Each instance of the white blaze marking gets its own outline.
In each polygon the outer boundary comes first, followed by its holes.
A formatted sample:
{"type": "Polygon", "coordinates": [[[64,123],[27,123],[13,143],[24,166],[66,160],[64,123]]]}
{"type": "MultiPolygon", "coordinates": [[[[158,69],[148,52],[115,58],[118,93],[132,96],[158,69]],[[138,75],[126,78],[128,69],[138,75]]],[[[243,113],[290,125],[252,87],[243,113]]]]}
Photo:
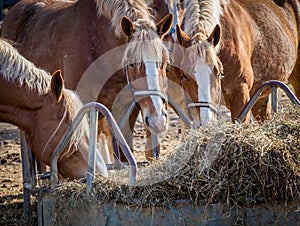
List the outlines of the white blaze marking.
{"type": "MultiPolygon", "coordinates": [[[[206,101],[210,103],[211,102],[210,87],[210,76],[212,72],[209,66],[206,64],[198,60],[198,61],[195,67],[195,76],[198,87],[198,101],[206,101]]],[[[208,108],[204,107],[200,109],[200,116],[201,124],[206,125],[213,117],[211,110],[208,108]]]]}
{"type": "MultiPolygon", "coordinates": [[[[148,61],[144,62],[146,70],[146,74],[148,87],[149,90],[154,90],[161,91],[160,89],[157,66],[156,62],[151,61],[148,61]]],[[[153,96],[152,94],[151,98],[157,113],[158,117],[160,117],[162,113],[163,103],[160,97],[158,96],[153,96]]]]}

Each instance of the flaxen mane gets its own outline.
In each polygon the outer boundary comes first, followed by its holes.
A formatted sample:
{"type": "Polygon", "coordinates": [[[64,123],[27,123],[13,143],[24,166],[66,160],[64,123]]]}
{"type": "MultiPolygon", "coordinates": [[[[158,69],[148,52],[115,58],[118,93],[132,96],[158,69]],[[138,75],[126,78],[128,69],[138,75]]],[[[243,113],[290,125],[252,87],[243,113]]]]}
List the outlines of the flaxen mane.
{"type": "MultiPolygon", "coordinates": [[[[9,82],[16,82],[20,87],[24,85],[26,87],[30,90],[36,90],[37,94],[40,95],[46,94],[50,92],[50,87],[51,75],[45,71],[37,67],[31,62],[26,59],[21,55],[18,52],[14,47],[4,40],[0,40],[0,74],[3,78],[9,82]]],[[[47,142],[49,143],[55,135],[61,124],[66,118],[72,121],[76,115],[83,105],[76,93],[72,91],[67,89],[63,89],[63,99],[66,110],[64,115],[62,118],[60,123],[57,128],[47,142]]],[[[83,136],[88,136],[89,130],[87,118],[84,118],[81,124],[70,139],[70,143],[69,150],[65,153],[71,154],[72,152],[71,148],[79,143],[83,136]]],[[[44,149],[45,151],[47,144],[44,149]]]]}
{"type": "Polygon", "coordinates": [[[6,80],[10,82],[17,82],[20,86],[24,85],[31,90],[33,89],[37,90],[38,94],[41,94],[49,92],[51,76],[45,71],[38,68],[34,66],[34,64],[27,60],[19,54],[17,50],[10,45],[7,41],[0,40],[0,72],[2,77],[6,80]]]}
{"type": "Polygon", "coordinates": [[[198,60],[209,63],[213,69],[214,67],[220,75],[223,71],[223,67],[222,64],[216,54],[212,53],[220,48],[220,42],[216,48],[205,41],[209,36],[217,24],[220,24],[220,18],[222,15],[222,6],[226,5],[230,0],[192,0],[190,1],[185,1],[185,6],[186,11],[184,15],[184,32],[190,36],[191,38],[198,37],[201,42],[198,42],[191,46],[188,50],[190,67],[193,69],[198,60]]]}
{"type": "Polygon", "coordinates": [[[139,25],[146,24],[150,29],[155,29],[155,25],[153,21],[148,7],[143,0],[96,0],[99,15],[102,15],[111,21],[111,25],[115,28],[115,32],[118,37],[121,35],[121,31],[120,22],[122,17],[125,16],[131,19],[138,28],[139,25]]]}
{"type": "Polygon", "coordinates": [[[154,61],[158,63],[168,63],[169,59],[169,55],[168,50],[161,39],[158,36],[154,30],[148,29],[141,29],[134,33],[132,40],[128,45],[125,51],[122,62],[123,66],[131,63],[135,63],[139,64],[145,61],[154,61]]]}
{"type": "Polygon", "coordinates": [[[125,51],[123,58],[123,65],[130,63],[140,63],[146,60],[154,61],[158,62],[163,63],[167,62],[169,57],[167,49],[160,38],[156,32],[156,26],[147,6],[144,1],[140,0],[97,0],[98,14],[104,16],[110,20],[112,25],[115,29],[116,36],[120,36],[121,32],[120,22],[122,17],[126,16],[131,19],[135,26],[135,31],[125,51]]]}
{"type": "Polygon", "coordinates": [[[216,24],[220,24],[220,18],[222,14],[222,5],[226,5],[230,0],[191,0],[189,1],[185,1],[185,7],[186,11],[184,15],[184,31],[191,37],[195,35],[196,33],[200,33],[208,37],[213,30],[216,24]]]}

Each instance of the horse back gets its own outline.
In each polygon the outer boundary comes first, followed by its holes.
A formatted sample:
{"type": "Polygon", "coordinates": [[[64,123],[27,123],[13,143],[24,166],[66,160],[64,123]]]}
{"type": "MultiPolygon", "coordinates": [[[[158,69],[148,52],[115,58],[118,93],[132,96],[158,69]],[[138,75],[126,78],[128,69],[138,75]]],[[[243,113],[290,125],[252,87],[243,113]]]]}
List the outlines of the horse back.
{"type": "Polygon", "coordinates": [[[66,2],[62,1],[52,0],[24,0],[18,2],[11,8],[9,13],[4,19],[1,28],[1,37],[7,39],[14,41],[17,41],[20,34],[21,36],[24,29],[28,32],[31,32],[28,30],[28,24],[32,23],[37,19],[39,19],[39,15],[42,11],[43,15],[46,12],[52,13],[56,9],[66,8],[68,6],[73,3],[70,1],[66,2]]]}

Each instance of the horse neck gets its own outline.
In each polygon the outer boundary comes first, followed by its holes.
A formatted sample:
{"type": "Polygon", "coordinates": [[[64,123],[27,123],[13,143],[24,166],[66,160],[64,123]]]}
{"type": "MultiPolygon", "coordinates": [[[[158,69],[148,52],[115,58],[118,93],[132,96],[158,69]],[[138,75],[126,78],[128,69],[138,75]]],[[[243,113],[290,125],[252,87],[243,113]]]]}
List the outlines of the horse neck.
{"type": "Polygon", "coordinates": [[[11,123],[23,129],[27,129],[29,122],[35,114],[35,112],[42,108],[44,103],[44,100],[47,96],[44,94],[39,95],[37,91],[26,88],[24,86],[20,87],[16,84],[11,83],[6,81],[1,77],[0,82],[1,95],[0,100],[1,111],[2,113],[0,119],[5,122],[11,123]]]}
{"type": "Polygon", "coordinates": [[[202,0],[204,1],[197,0],[185,1],[185,12],[183,20],[183,27],[185,32],[191,37],[199,33],[204,35],[209,36],[213,30],[216,24],[220,24],[220,18],[222,14],[222,5],[219,0],[202,0]]]}
{"type": "MultiPolygon", "coordinates": [[[[1,95],[0,98],[0,121],[10,123],[17,126],[25,132],[28,136],[30,140],[32,150],[37,157],[41,160],[44,159],[39,156],[39,151],[43,149],[50,136],[49,133],[56,128],[51,118],[55,117],[60,114],[63,114],[62,110],[55,108],[51,111],[51,107],[55,107],[57,105],[51,104],[51,100],[56,101],[56,99],[48,92],[44,94],[40,94],[35,90],[30,90],[26,87],[23,86],[21,87],[10,82],[4,81],[1,77],[0,82],[1,95]],[[53,112],[53,116],[51,116],[51,112],[53,112]]],[[[50,156],[45,155],[45,157],[50,159],[50,156]]]]}

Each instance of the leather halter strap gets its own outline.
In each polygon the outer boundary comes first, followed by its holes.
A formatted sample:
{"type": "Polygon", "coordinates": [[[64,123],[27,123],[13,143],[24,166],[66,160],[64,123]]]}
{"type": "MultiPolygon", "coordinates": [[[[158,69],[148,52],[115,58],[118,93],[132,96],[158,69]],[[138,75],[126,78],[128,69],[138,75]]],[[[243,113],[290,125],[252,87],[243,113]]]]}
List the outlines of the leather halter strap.
{"type": "Polygon", "coordinates": [[[129,65],[126,65],[125,70],[127,82],[132,92],[132,94],[134,98],[138,97],[151,96],[151,95],[158,96],[163,99],[163,100],[167,102],[168,100],[168,99],[167,95],[158,90],[135,90],[135,89],[131,83],[129,79],[128,66],[129,65]]]}

